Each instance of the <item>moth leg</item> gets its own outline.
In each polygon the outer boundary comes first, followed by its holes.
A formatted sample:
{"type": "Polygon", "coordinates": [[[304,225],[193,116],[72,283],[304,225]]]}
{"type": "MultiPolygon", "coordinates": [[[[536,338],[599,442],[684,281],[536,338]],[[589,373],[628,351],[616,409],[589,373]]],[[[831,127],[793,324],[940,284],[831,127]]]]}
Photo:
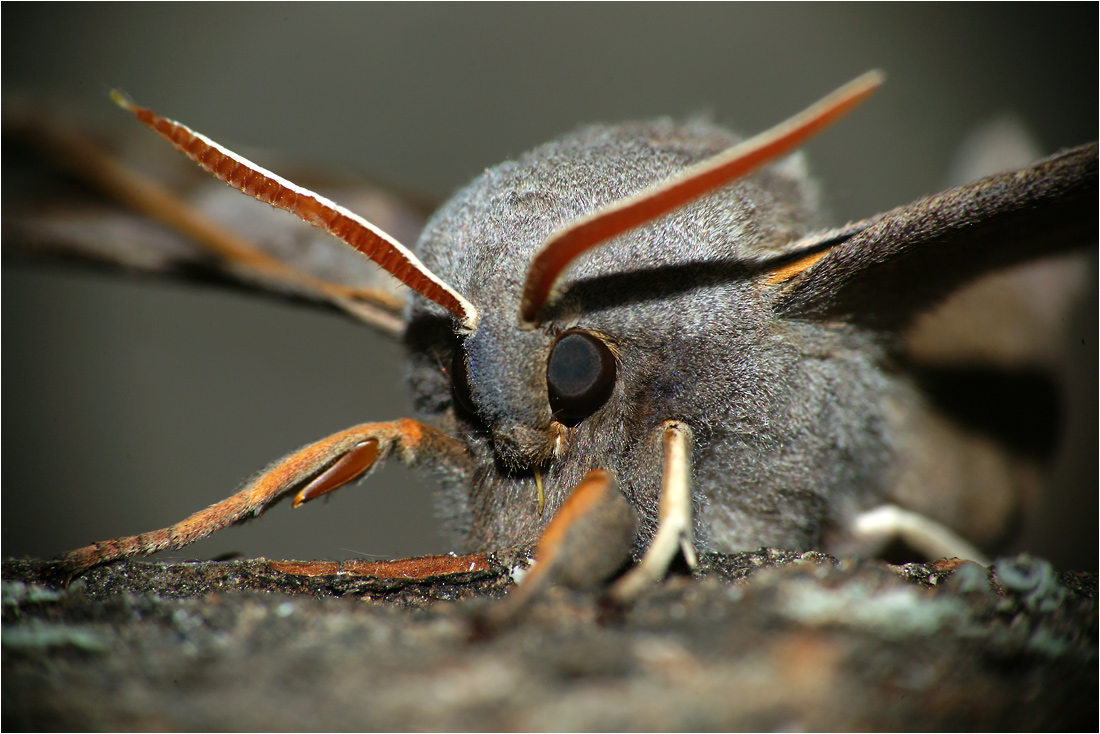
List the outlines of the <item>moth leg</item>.
{"type": "Polygon", "coordinates": [[[512,619],[551,584],[560,584],[575,588],[591,588],[603,584],[630,560],[636,523],[633,511],[619,490],[615,476],[606,470],[598,469],[589,472],[571,492],[543,532],[536,550],[536,564],[502,602],[493,606],[478,621],[485,626],[496,627],[512,619]]]}
{"type": "Polygon", "coordinates": [[[276,461],[248,482],[235,494],[170,527],[133,536],[100,542],[65,554],[59,559],[64,570],[73,577],[96,565],[140,555],[148,555],[167,549],[179,549],[231,524],[259,515],[274,501],[292,491],[299,490],[293,505],[298,506],[361,476],[392,454],[407,465],[428,464],[460,471],[468,470],[469,459],[465,447],[460,442],[430,427],[409,418],[391,422],[365,424],[348,429],[311,444],[276,461]]]}
{"type": "Polygon", "coordinates": [[[978,549],[949,528],[925,516],[894,505],[887,504],[859,514],[853,521],[852,532],[860,540],[879,543],[894,538],[902,539],[914,549],[924,554],[929,558],[949,558],[954,557],[974,561],[984,566],[990,565],[991,560],[978,549]]]}
{"type": "Polygon", "coordinates": [[[685,424],[675,421],[668,421],[662,425],[663,467],[658,529],[649,547],[640,562],[613,585],[609,592],[609,598],[621,603],[628,602],[644,589],[660,580],[665,574],[678,552],[682,553],[689,566],[693,567],[698,564],[693,542],[690,451],[692,438],[691,429],[685,424]]]}
{"type": "Polygon", "coordinates": [[[273,570],[293,576],[323,576],[344,575],[394,579],[427,579],[490,570],[494,566],[486,553],[474,553],[460,556],[454,555],[436,555],[380,561],[367,561],[360,559],[341,561],[291,561],[271,560],[266,563],[273,570]]]}

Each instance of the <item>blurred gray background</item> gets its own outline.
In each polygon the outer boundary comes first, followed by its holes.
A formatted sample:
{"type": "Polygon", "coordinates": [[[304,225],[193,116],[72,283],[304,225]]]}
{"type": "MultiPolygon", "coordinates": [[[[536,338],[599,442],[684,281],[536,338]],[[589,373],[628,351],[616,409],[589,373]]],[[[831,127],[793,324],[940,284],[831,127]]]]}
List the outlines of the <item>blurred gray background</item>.
{"type": "MultiPolygon", "coordinates": [[[[3,5],[3,93],[57,103],[122,134],[146,134],[105,98],[112,87],[229,145],[272,149],[324,167],[356,171],[441,198],[483,169],[582,123],[703,112],[742,131],[759,132],[870,67],[887,71],[888,85],[864,107],[807,147],[837,221],[869,215],[942,188],[952,155],[964,135],[992,117],[1011,111],[1029,124],[1046,152],[1097,137],[1097,13],[1095,4],[1060,5],[522,5],[3,5]]],[[[400,348],[360,327],[328,315],[210,289],[138,282],[78,271],[6,266],[3,276],[3,554],[51,555],[92,541],[161,527],[228,495],[244,477],[290,449],[353,424],[406,415],[400,348]]],[[[392,464],[367,482],[293,512],[283,503],[259,521],[223,532],[177,555],[208,558],[236,550],[250,556],[309,558],[389,557],[451,550],[435,529],[430,482],[392,464]]],[[[1055,498],[1034,517],[1024,545],[1070,568],[1096,568],[1096,296],[1090,294],[1075,342],[1090,389],[1076,409],[1087,426],[1055,498]]]]}

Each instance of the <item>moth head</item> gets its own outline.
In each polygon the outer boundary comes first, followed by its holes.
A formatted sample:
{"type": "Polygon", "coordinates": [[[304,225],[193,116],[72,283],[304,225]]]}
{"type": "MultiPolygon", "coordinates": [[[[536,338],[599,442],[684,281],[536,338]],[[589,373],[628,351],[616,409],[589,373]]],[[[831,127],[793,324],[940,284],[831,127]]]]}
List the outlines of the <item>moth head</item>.
{"type": "MultiPolygon", "coordinates": [[[[755,194],[773,187],[744,183],[726,193],[733,199],[707,203],[703,197],[783,156],[867,97],[881,84],[881,75],[873,72],[855,80],[796,117],[752,139],[739,142],[705,125],[696,130],[661,122],[646,128],[593,128],[542,148],[521,160],[492,169],[456,197],[427,225],[417,254],[345,208],[277,176],[182,125],[158,116],[115,92],[113,99],[214,175],[246,193],[331,232],[418,293],[409,311],[409,345],[440,343],[432,331],[445,331],[452,348],[432,352],[451,389],[417,389],[420,402],[446,403],[484,429],[499,460],[512,468],[537,468],[561,450],[571,430],[598,417],[607,401],[629,398],[617,384],[639,384],[660,370],[660,364],[626,364],[618,357],[629,343],[683,343],[682,321],[692,321],[691,334],[705,329],[708,313],[739,307],[748,319],[761,310],[725,286],[753,267],[753,255],[766,259],[797,234],[802,222],[784,210],[785,197],[755,194]],[[584,253],[612,241],[618,246],[577,262],[584,253]],[[728,257],[732,240],[739,243],[734,257],[728,257]]],[[[428,412],[439,412],[440,405],[421,405],[428,412]]]]}
{"type": "MultiPolygon", "coordinates": [[[[756,170],[791,151],[829,116],[867,95],[878,80],[864,79],[795,120],[747,142],[702,121],[680,124],[669,121],[587,128],[488,171],[456,195],[430,220],[416,249],[426,266],[462,293],[479,313],[477,329],[455,331],[448,348],[431,357],[449,378],[456,413],[481,427],[499,460],[516,469],[538,467],[573,444],[578,432],[592,434],[607,424],[620,425],[643,404],[671,414],[648,416],[652,420],[672,419],[676,394],[689,384],[657,386],[657,401],[631,393],[634,386],[658,383],[666,352],[709,330],[714,338],[750,331],[730,325],[729,312],[750,321],[765,317],[760,295],[744,285],[759,280],[756,263],[771,260],[809,227],[808,185],[794,160],[765,171],[756,170]],[[590,257],[579,257],[589,250],[609,244],[590,257]]],[[[414,299],[409,318],[412,351],[432,341],[426,334],[443,332],[447,315],[433,302],[414,299]]],[[[429,413],[441,391],[442,385],[416,385],[413,390],[429,413]]],[[[701,343],[695,359],[707,358],[701,343]]]]}

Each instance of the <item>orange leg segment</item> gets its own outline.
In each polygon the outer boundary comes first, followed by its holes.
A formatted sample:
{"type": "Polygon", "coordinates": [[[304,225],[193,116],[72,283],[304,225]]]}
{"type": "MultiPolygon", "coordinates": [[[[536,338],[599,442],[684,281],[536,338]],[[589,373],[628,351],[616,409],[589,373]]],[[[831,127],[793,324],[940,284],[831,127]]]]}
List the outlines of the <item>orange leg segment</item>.
{"type": "MultiPolygon", "coordinates": [[[[550,585],[559,584],[576,588],[594,588],[606,583],[631,557],[637,517],[621,493],[614,475],[607,470],[597,469],[589,472],[571,492],[542,534],[536,552],[535,566],[505,599],[482,614],[477,623],[481,631],[488,631],[509,623],[550,585]]],[[[690,449],[693,431],[685,424],[674,420],[665,422],[659,429],[663,458],[663,473],[660,500],[658,529],[641,561],[616,580],[607,591],[606,598],[617,605],[628,605],[643,591],[664,577],[676,555],[681,553],[692,568],[697,562],[693,541],[690,449]]]]}
{"type": "Polygon", "coordinates": [[[269,566],[276,571],[296,576],[315,576],[346,575],[393,579],[426,579],[441,576],[490,570],[490,561],[485,553],[458,556],[440,555],[380,561],[366,561],[357,559],[344,561],[268,561],[269,566]]]}
{"type": "Polygon", "coordinates": [[[147,555],[168,549],[179,549],[231,524],[262,513],[271,503],[291,491],[301,489],[294,501],[295,507],[360,477],[392,453],[406,465],[422,464],[445,467],[461,471],[468,467],[469,458],[465,448],[460,442],[410,418],[392,422],[365,424],[348,429],[309,445],[275,462],[230,497],[209,507],[170,527],[133,536],[101,542],[66,553],[59,559],[66,572],[74,576],[96,565],[140,555],[147,555]]]}
{"type": "Polygon", "coordinates": [[[589,472],[572,491],[544,531],[537,546],[535,564],[519,584],[503,601],[487,610],[477,622],[489,630],[512,620],[551,585],[560,584],[576,588],[593,588],[602,584],[629,561],[633,545],[636,519],[633,511],[621,493],[614,475],[606,470],[598,469],[589,472]]]}

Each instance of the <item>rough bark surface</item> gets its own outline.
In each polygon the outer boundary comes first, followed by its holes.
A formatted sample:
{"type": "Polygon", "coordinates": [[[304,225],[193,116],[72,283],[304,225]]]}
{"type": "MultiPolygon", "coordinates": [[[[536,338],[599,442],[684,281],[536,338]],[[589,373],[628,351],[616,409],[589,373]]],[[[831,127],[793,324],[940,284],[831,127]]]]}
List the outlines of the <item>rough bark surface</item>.
{"type": "Polygon", "coordinates": [[[894,566],[875,561],[838,561],[826,555],[765,551],[704,559],[694,576],[675,575],[647,592],[630,609],[611,609],[590,593],[553,589],[505,629],[485,630],[475,620],[510,587],[514,558],[495,557],[488,570],[419,580],[287,575],[265,560],[165,564],[127,562],[93,570],[65,588],[52,581],[48,562],[10,559],[3,564],[3,725],[5,729],[216,730],[461,730],[1071,729],[1096,727],[1097,653],[1096,574],[1057,573],[1047,562],[1024,556],[998,561],[990,570],[966,561],[894,566]]]}

